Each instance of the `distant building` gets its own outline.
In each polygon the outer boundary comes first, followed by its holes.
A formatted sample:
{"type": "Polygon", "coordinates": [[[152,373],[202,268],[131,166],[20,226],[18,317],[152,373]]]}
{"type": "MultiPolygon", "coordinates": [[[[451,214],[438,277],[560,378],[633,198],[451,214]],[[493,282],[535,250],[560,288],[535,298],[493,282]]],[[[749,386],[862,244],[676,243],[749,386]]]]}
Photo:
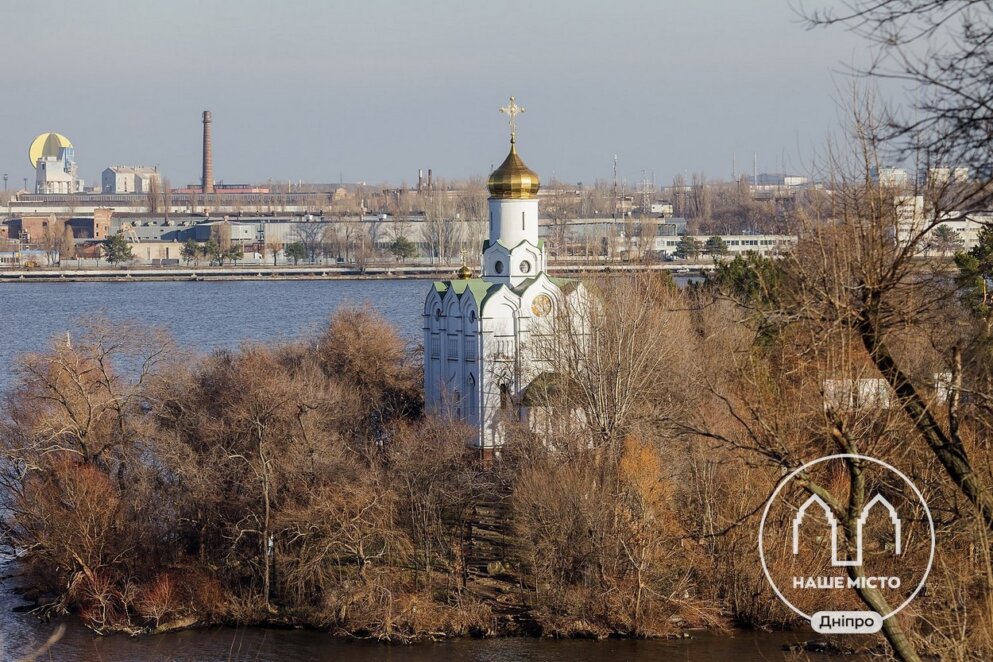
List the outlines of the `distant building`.
{"type": "MultiPolygon", "coordinates": [[[[979,232],[985,227],[990,227],[993,222],[993,212],[949,212],[930,228],[919,243],[916,253],[926,255],[950,255],[956,252],[970,250],[978,244],[979,232]],[[948,234],[942,228],[951,230],[952,234],[948,234]],[[953,238],[951,242],[947,241],[949,237],[953,238]]],[[[900,242],[907,242],[927,226],[901,223],[898,230],[900,242]]]]}
{"type": "Polygon", "coordinates": [[[59,156],[41,156],[35,164],[36,172],[35,194],[70,194],[83,192],[84,182],[77,175],[77,166],[74,160],[74,151],[71,146],[60,150],[59,156]]]}
{"type": "Polygon", "coordinates": [[[29,161],[36,171],[35,194],[72,194],[82,192],[84,188],[84,182],[78,178],[73,145],[66,136],[53,132],[48,132],[35,137],[29,148],[29,161]]]}
{"type": "MultiPolygon", "coordinates": [[[[214,193],[219,194],[270,194],[270,188],[265,186],[258,186],[246,184],[214,184],[214,193]]],[[[178,194],[194,194],[202,192],[202,187],[198,185],[189,185],[182,188],[173,189],[172,192],[178,194]]]]}
{"type": "Polygon", "coordinates": [[[59,238],[63,231],[64,225],[55,215],[33,216],[25,216],[13,218],[4,221],[7,236],[12,240],[25,244],[36,244],[54,236],[59,238]]]}
{"type": "MultiPolygon", "coordinates": [[[[754,253],[761,256],[777,256],[790,252],[799,240],[795,235],[718,235],[724,243],[728,255],[739,255],[747,253],[754,253]]],[[[656,237],[650,250],[661,256],[675,256],[681,241],[680,237],[664,236],[666,237],[656,237]]],[[[700,247],[701,255],[705,252],[705,245],[710,236],[701,235],[695,236],[686,235],[696,241],[700,247]]]]}
{"type": "Polygon", "coordinates": [[[140,166],[113,166],[105,169],[102,174],[102,184],[101,189],[103,194],[125,194],[130,193],[145,194],[150,190],[153,180],[157,180],[159,176],[156,167],[140,166]]]}
{"type": "Polygon", "coordinates": [[[38,249],[32,249],[18,248],[6,246],[0,246],[0,268],[5,267],[10,268],[27,267],[31,268],[52,266],[60,261],[57,252],[48,252],[38,249]]]}
{"type": "Polygon", "coordinates": [[[657,202],[651,203],[650,210],[652,214],[666,218],[673,216],[674,212],[674,208],[672,203],[668,201],[657,202]]]}
{"type": "Polygon", "coordinates": [[[955,167],[933,167],[928,169],[925,174],[925,182],[927,186],[934,187],[939,187],[954,184],[965,183],[970,180],[970,168],[963,166],[955,167]]]}
{"type": "Polygon", "coordinates": [[[850,411],[863,409],[886,409],[890,408],[893,395],[892,389],[886,380],[881,378],[843,378],[839,379],[825,379],[822,383],[822,388],[825,408],[834,411],[850,411]]]}
{"type": "Polygon", "coordinates": [[[870,175],[873,181],[881,186],[896,188],[902,188],[907,186],[909,182],[909,177],[908,173],[905,169],[899,168],[885,167],[881,168],[874,166],[870,169],[870,175]]]}
{"type": "Polygon", "coordinates": [[[804,186],[810,183],[809,178],[804,176],[778,173],[762,173],[757,176],[757,185],[762,186],[793,187],[804,186]]]}
{"type": "Polygon", "coordinates": [[[959,251],[967,251],[977,245],[980,229],[993,225],[993,211],[985,211],[979,210],[967,212],[953,211],[944,213],[938,218],[934,218],[934,210],[926,208],[923,196],[897,196],[894,200],[897,222],[896,239],[899,244],[905,245],[912,241],[918,241],[915,252],[921,255],[949,255],[959,251]]]}

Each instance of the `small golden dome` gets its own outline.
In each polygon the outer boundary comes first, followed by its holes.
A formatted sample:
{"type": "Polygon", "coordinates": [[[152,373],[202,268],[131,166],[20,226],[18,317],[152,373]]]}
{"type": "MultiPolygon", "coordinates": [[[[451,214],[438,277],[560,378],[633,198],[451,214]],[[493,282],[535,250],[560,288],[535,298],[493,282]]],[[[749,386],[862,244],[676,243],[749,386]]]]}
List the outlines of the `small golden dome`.
{"type": "Polygon", "coordinates": [[[540,187],[540,181],[538,175],[527,167],[518,155],[514,141],[512,139],[510,152],[503,163],[490,175],[488,182],[488,188],[492,197],[502,199],[531,199],[535,198],[540,187]]]}
{"type": "Polygon", "coordinates": [[[457,272],[458,278],[463,280],[467,280],[472,278],[473,274],[472,269],[463,263],[463,264],[457,272]]]}

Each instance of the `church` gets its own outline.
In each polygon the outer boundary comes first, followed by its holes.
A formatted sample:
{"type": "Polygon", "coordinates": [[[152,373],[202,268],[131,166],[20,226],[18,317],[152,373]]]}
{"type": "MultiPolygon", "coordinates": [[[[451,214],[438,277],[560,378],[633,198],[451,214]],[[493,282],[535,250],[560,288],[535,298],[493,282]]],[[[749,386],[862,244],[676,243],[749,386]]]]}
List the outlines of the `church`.
{"type": "Polygon", "coordinates": [[[456,279],[431,283],[423,311],[425,404],[428,411],[466,422],[474,431],[471,446],[485,453],[498,452],[506,439],[507,426],[517,422],[533,426],[534,420],[528,420],[527,388],[548,369],[537,352],[539,336],[553,333],[556,316],[566,314],[570,301],[582,290],[576,281],[548,277],[546,246],[538,237],[538,175],[527,167],[517,152],[515,116],[524,111],[511,96],[509,106],[499,109],[510,117],[510,150],[505,160],[488,178],[489,234],[482,247],[481,260],[482,273],[477,278],[466,265],[461,268],[456,279]]]}

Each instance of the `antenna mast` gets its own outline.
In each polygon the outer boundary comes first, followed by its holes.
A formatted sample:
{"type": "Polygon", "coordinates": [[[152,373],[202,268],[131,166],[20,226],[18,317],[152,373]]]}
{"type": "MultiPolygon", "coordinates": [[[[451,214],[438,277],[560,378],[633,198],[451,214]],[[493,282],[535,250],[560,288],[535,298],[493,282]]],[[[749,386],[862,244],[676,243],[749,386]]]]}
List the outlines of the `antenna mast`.
{"type": "Polygon", "coordinates": [[[619,202],[618,179],[618,157],[615,153],[613,163],[613,208],[613,218],[616,219],[619,202]]]}

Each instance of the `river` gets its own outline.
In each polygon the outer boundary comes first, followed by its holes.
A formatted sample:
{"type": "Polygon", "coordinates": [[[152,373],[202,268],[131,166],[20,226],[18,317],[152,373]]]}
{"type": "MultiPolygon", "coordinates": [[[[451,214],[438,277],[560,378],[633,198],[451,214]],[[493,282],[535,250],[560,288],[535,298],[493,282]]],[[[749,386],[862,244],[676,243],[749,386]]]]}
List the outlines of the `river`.
{"type": "MultiPolygon", "coordinates": [[[[699,660],[703,662],[747,662],[785,659],[783,645],[795,641],[796,637],[783,633],[740,632],[727,634],[699,633],[688,639],[657,641],[608,640],[597,642],[578,640],[561,641],[520,638],[475,640],[469,639],[407,645],[396,645],[340,640],[320,632],[241,628],[214,628],[135,638],[120,635],[100,637],[67,618],[67,628],[61,640],[52,647],[50,659],[68,662],[117,662],[147,660],[288,662],[342,660],[404,662],[425,662],[439,660],[458,662],[494,662],[567,660],[571,662],[657,662],[667,660],[699,660]]],[[[0,623],[5,639],[0,644],[0,659],[16,659],[43,641],[55,626],[39,624],[31,615],[3,614],[0,623]]]]}
{"type": "MultiPolygon", "coordinates": [[[[243,341],[287,340],[316,334],[334,311],[347,304],[371,306],[382,313],[413,344],[420,340],[420,311],[428,282],[413,280],[241,281],[102,283],[32,283],[0,285],[0,392],[13,385],[16,357],[22,353],[43,350],[52,339],[79,332],[80,320],[97,315],[116,321],[129,319],[168,329],[180,344],[208,351],[220,347],[235,347],[243,341]]],[[[65,634],[41,659],[115,662],[129,660],[340,660],[415,662],[438,659],[495,662],[514,660],[592,662],[603,660],[734,660],[738,661],[784,659],[783,644],[803,638],[801,634],[739,632],[726,634],[700,633],[690,639],[667,641],[556,641],[525,639],[469,640],[402,646],[336,640],[323,633],[308,631],[214,628],[132,639],[124,636],[99,637],[71,618],[64,618],[65,634]]],[[[56,624],[41,623],[31,615],[12,611],[20,602],[10,578],[0,581],[0,660],[15,659],[39,647],[55,630],[56,624]]]]}
{"type": "Polygon", "coordinates": [[[243,341],[287,340],[317,334],[335,310],[346,305],[369,305],[381,312],[409,342],[420,342],[422,304],[429,282],[421,280],[345,280],[323,281],[282,280],[269,281],[14,283],[0,284],[0,391],[10,386],[15,358],[22,353],[43,350],[54,339],[78,332],[81,321],[99,315],[115,321],[135,320],[147,325],[167,328],[179,344],[206,352],[219,347],[235,347],[243,341]]]}

